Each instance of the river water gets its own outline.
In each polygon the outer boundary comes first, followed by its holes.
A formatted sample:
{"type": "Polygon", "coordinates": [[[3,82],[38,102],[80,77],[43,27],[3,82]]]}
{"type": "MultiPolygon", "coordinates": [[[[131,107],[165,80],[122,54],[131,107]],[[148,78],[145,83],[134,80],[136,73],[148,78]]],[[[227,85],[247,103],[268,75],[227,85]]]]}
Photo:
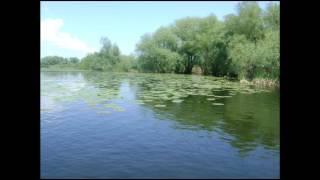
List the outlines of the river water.
{"type": "Polygon", "coordinates": [[[279,178],[280,170],[279,154],[280,144],[279,115],[280,111],[279,102],[280,97],[279,90],[262,89],[246,86],[219,78],[188,75],[159,74],[116,73],[81,72],[41,72],[41,178],[48,178],[279,178]]]}

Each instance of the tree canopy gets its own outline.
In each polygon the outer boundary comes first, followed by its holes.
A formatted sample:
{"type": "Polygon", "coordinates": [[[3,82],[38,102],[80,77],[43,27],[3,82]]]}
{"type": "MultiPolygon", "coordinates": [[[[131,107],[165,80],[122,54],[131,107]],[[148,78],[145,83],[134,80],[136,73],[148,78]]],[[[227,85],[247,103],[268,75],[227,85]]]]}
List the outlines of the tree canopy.
{"type": "Polygon", "coordinates": [[[252,79],[257,77],[279,79],[280,58],[279,42],[280,16],[280,11],[279,4],[274,3],[270,3],[265,10],[261,9],[257,2],[240,2],[236,8],[236,14],[230,14],[225,17],[224,21],[220,21],[213,13],[205,18],[189,17],[177,20],[172,24],[167,27],[161,27],[155,33],[143,36],[137,46],[139,67],[141,71],[146,72],[179,73],[190,74],[196,65],[201,67],[202,71],[205,75],[224,76],[252,79]]]}

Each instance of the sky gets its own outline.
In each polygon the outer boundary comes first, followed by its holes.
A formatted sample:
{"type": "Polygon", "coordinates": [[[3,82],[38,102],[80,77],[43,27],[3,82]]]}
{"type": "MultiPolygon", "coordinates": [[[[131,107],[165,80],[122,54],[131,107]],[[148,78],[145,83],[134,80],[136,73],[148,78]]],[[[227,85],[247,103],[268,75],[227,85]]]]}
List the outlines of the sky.
{"type": "MultiPolygon", "coordinates": [[[[97,51],[101,48],[100,41],[101,37],[108,37],[112,43],[116,43],[119,47],[122,54],[129,55],[134,53],[136,45],[139,41],[141,36],[147,33],[151,33],[160,27],[170,25],[176,20],[189,16],[194,17],[205,17],[211,14],[215,14],[222,21],[224,16],[231,13],[236,13],[236,5],[239,1],[219,2],[202,1],[171,2],[167,1],[163,2],[158,1],[156,2],[137,1],[103,2],[88,2],[64,1],[57,2],[41,1],[41,57],[54,55],[66,57],[74,57],[83,58],[86,54],[97,51]]],[[[260,7],[264,9],[269,2],[267,1],[258,1],[260,7]]]]}

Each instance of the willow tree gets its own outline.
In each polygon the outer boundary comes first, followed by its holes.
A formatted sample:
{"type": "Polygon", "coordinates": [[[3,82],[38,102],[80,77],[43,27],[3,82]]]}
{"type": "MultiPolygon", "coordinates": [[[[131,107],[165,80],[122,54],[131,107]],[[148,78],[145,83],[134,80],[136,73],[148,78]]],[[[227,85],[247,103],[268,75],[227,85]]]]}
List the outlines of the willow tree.
{"type": "Polygon", "coordinates": [[[263,12],[261,8],[259,6],[257,2],[249,1],[247,2],[242,2],[237,5],[237,14],[235,15],[227,15],[226,18],[225,23],[227,27],[226,29],[232,34],[244,35],[247,39],[255,43],[260,39],[262,39],[264,35],[263,16],[263,12]]]}
{"type": "Polygon", "coordinates": [[[269,29],[275,30],[279,30],[280,26],[280,5],[276,3],[269,3],[266,9],[267,10],[263,13],[264,23],[265,27],[269,29]]]}
{"type": "Polygon", "coordinates": [[[200,64],[200,53],[199,49],[200,49],[197,39],[196,35],[200,33],[200,24],[201,18],[192,17],[189,17],[175,21],[173,28],[173,31],[179,39],[178,42],[178,47],[179,47],[178,51],[180,55],[181,55],[183,59],[184,73],[189,74],[190,74],[194,65],[200,64]]]}
{"type": "Polygon", "coordinates": [[[162,27],[163,28],[158,29],[154,34],[150,35],[144,35],[141,40],[137,46],[138,57],[139,61],[139,65],[142,71],[150,72],[165,73],[174,73],[177,69],[176,67],[179,62],[181,62],[181,56],[176,52],[178,48],[177,39],[176,35],[172,33],[171,29],[162,27]]]}

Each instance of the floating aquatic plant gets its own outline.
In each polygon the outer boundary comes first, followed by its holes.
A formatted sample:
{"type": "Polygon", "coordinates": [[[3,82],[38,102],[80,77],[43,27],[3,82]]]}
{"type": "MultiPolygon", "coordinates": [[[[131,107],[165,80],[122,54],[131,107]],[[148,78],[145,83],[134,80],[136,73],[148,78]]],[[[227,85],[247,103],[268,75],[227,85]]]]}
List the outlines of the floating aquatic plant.
{"type": "Polygon", "coordinates": [[[184,101],[180,99],[176,99],[171,102],[176,103],[180,103],[184,101]]]}
{"type": "Polygon", "coordinates": [[[154,107],[166,107],[166,105],[160,104],[156,104],[158,105],[154,105],[154,107]]]}
{"type": "MultiPolygon", "coordinates": [[[[259,89],[250,87],[250,86],[226,80],[222,78],[201,76],[185,75],[151,74],[138,74],[130,75],[123,73],[117,73],[113,74],[109,73],[96,73],[96,76],[88,76],[85,80],[81,79],[74,81],[68,80],[66,81],[58,79],[41,79],[41,99],[48,100],[42,97],[44,97],[52,99],[59,102],[71,102],[77,100],[81,100],[95,108],[98,104],[103,106],[100,108],[110,109],[117,111],[125,111],[120,105],[103,105],[117,99],[123,101],[129,101],[122,97],[120,90],[120,85],[124,82],[129,83],[131,87],[136,87],[135,96],[137,100],[134,103],[142,105],[147,103],[156,104],[155,107],[165,107],[164,102],[183,103],[184,99],[190,96],[206,96],[208,101],[212,101],[223,98],[230,98],[239,93],[248,94],[266,92],[269,90],[265,89],[259,89]]],[[[213,103],[213,105],[224,105],[221,103],[213,103]]],[[[45,107],[41,107],[41,111],[44,111],[45,107]]]]}
{"type": "Polygon", "coordinates": [[[212,105],[220,106],[225,104],[222,103],[212,103],[212,105]]]}

